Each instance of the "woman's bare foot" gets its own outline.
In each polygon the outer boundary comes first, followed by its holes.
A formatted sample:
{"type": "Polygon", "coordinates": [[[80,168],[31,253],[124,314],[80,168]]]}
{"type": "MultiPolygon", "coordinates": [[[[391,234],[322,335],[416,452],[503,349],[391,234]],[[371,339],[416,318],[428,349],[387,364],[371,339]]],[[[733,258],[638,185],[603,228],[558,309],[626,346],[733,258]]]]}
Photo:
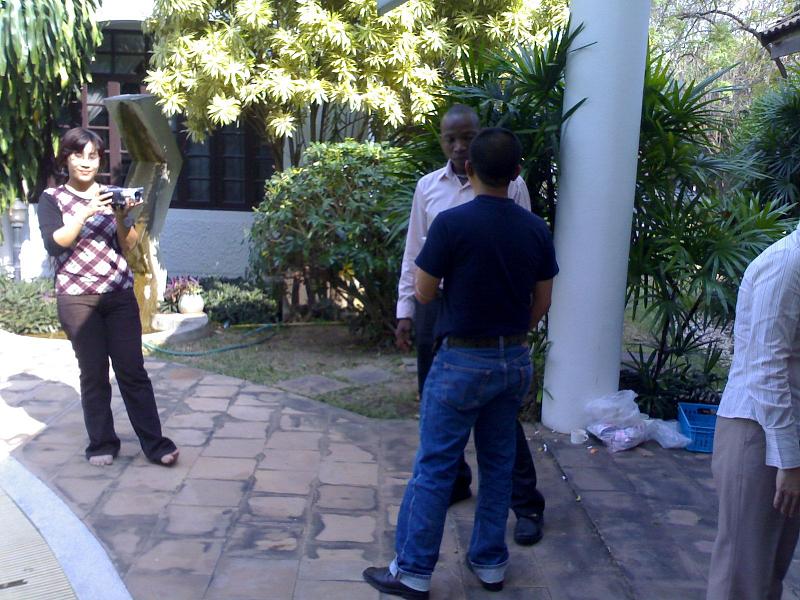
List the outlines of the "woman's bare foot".
{"type": "Polygon", "coordinates": [[[162,465],[166,466],[170,466],[174,465],[177,461],[179,456],[179,450],[176,449],[172,452],[161,457],[160,461],[162,465]]]}
{"type": "Polygon", "coordinates": [[[113,462],[113,455],[98,455],[89,457],[89,463],[94,466],[110,466],[113,462]]]}

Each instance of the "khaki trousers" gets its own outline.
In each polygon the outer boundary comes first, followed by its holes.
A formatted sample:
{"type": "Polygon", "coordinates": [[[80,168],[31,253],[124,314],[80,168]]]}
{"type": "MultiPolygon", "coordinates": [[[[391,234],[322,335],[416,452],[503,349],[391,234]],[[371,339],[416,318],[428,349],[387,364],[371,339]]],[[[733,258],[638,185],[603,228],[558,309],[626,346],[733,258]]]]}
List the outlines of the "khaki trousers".
{"type": "Polygon", "coordinates": [[[765,466],[765,435],[760,425],[753,420],[717,417],[712,464],[713,475],[719,498],[718,530],[711,559],[707,600],[781,600],[783,581],[792,559],[800,530],[800,518],[787,519],[772,507],[775,490],[776,467],[765,466]]]}

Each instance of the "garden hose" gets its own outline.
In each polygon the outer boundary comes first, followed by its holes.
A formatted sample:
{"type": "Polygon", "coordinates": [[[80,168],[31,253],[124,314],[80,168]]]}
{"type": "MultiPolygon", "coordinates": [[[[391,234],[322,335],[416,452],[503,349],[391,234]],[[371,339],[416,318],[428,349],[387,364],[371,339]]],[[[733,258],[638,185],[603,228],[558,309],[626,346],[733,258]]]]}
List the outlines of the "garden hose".
{"type": "Polygon", "coordinates": [[[215,354],[255,346],[264,343],[276,335],[280,324],[264,324],[244,334],[245,337],[258,333],[262,331],[272,329],[269,333],[261,338],[250,342],[230,345],[202,351],[180,351],[167,349],[147,342],[142,341],[142,346],[148,350],[172,356],[194,357],[215,354]]]}

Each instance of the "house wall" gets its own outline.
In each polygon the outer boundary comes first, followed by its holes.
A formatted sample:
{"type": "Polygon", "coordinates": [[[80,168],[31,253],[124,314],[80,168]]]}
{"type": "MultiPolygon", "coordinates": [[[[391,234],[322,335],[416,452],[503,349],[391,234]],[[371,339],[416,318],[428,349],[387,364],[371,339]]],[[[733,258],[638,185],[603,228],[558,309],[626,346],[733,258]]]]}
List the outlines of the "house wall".
{"type": "MultiPolygon", "coordinates": [[[[237,277],[244,276],[248,264],[249,248],[247,236],[253,221],[254,213],[248,212],[210,211],[181,209],[173,209],[168,211],[164,228],[160,237],[160,250],[169,276],[183,275],[237,277]]],[[[28,280],[40,277],[49,277],[52,273],[39,231],[36,205],[30,205],[28,219],[23,229],[23,241],[20,257],[22,279],[28,280]]],[[[3,232],[3,242],[0,246],[0,268],[9,275],[13,275],[12,247],[12,231],[7,214],[0,221],[3,232]]]]}
{"type": "Polygon", "coordinates": [[[244,275],[248,262],[249,253],[248,234],[253,222],[254,213],[233,211],[210,211],[183,209],[170,209],[167,214],[164,229],[160,237],[160,248],[168,276],[182,275],[239,277],[244,275]]]}

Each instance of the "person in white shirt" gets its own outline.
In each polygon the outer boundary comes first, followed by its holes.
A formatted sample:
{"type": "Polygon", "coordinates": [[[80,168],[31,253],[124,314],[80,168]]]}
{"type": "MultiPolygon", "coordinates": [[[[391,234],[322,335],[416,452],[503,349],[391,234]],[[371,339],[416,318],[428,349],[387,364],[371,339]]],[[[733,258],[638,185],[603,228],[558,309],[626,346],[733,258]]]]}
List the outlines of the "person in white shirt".
{"type": "Polygon", "coordinates": [[[800,323],[800,231],[796,231],[766,249],[746,269],[738,295],[734,331],[734,355],[727,382],[717,414],[712,469],[719,498],[718,530],[712,554],[707,600],[780,600],[783,580],[792,560],[800,530],[800,323]]]}
{"type": "MultiPolygon", "coordinates": [[[[474,199],[475,194],[467,178],[465,165],[470,144],[481,128],[479,119],[473,108],[456,103],[445,114],[440,125],[440,144],[448,162],[443,168],[423,176],[418,182],[413,199],[398,289],[396,340],[398,348],[408,351],[412,348],[411,335],[413,328],[417,355],[418,392],[420,396],[435,353],[435,324],[440,302],[438,298],[425,306],[414,299],[415,261],[424,244],[429,227],[437,215],[444,210],[458,206],[474,199]]],[[[530,545],[541,541],[545,500],[537,488],[536,470],[521,423],[517,422],[516,458],[513,477],[512,508],[517,518],[514,535],[515,542],[522,545],[530,545]]],[[[471,471],[462,456],[451,498],[451,504],[470,497],[471,471]]],[[[521,206],[530,211],[530,197],[525,183],[520,176],[509,184],[508,196],[521,206]]]]}

